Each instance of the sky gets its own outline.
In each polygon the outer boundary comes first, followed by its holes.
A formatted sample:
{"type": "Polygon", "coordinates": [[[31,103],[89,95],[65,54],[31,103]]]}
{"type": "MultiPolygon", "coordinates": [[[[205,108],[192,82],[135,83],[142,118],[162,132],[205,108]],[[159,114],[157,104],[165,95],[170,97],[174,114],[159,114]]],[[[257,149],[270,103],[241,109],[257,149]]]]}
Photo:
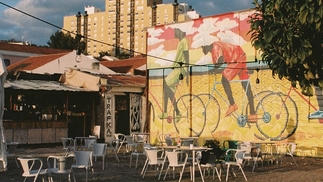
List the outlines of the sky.
{"type": "MultiPolygon", "coordinates": [[[[79,12],[84,13],[84,6],[94,6],[99,8],[104,11],[105,9],[105,0],[54,0],[0,0],[0,40],[7,40],[14,39],[18,41],[22,41],[42,46],[47,46],[50,36],[63,27],[63,17],[66,16],[75,15],[79,12]],[[5,6],[8,5],[13,7],[23,12],[23,13],[5,6]],[[36,19],[31,17],[25,14],[33,15],[36,19]],[[43,22],[44,21],[50,23],[51,25],[43,22]],[[38,20],[36,18],[43,20],[43,21],[38,20]]],[[[178,3],[186,3],[192,6],[193,9],[203,16],[207,16],[229,12],[234,11],[243,10],[254,7],[253,0],[177,0],[178,3]]],[[[175,0],[164,0],[163,3],[173,3],[175,0]]]]}

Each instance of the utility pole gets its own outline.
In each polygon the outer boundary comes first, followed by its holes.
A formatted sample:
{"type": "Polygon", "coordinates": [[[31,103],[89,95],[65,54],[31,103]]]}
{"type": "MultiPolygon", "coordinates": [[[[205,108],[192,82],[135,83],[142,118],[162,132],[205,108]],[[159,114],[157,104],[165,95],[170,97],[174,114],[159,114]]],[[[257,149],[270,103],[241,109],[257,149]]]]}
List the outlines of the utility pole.
{"type": "Polygon", "coordinates": [[[174,0],[173,7],[173,20],[174,22],[178,22],[178,5],[177,0],[174,0]]]}
{"type": "Polygon", "coordinates": [[[156,17],[157,13],[157,9],[156,2],[153,2],[153,5],[151,6],[152,10],[152,20],[151,24],[152,26],[156,26],[156,22],[157,16],[156,17]]]}

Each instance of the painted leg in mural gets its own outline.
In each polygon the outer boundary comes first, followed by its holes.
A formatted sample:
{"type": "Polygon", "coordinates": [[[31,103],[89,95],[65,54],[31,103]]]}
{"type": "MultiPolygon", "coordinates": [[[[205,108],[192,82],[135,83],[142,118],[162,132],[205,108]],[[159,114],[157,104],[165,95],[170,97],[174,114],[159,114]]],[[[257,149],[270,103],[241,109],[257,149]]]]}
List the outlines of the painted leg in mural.
{"type": "MultiPolygon", "coordinates": [[[[173,91],[166,83],[164,80],[164,95],[163,102],[164,100],[163,110],[162,114],[158,117],[161,119],[167,119],[168,117],[167,109],[168,105],[168,101],[170,100],[176,113],[175,119],[176,123],[180,118],[180,113],[177,106],[176,101],[177,100],[173,91]]],[[[171,122],[171,120],[168,120],[168,122],[171,122]]]]}
{"type": "Polygon", "coordinates": [[[236,104],[232,95],[232,89],[230,83],[227,78],[226,79],[223,75],[221,81],[224,88],[226,94],[229,101],[229,105],[230,104],[228,109],[227,110],[225,115],[226,117],[230,115],[239,108],[238,107],[236,104]]]}
{"type": "MultiPolygon", "coordinates": [[[[230,115],[235,111],[239,108],[238,107],[234,100],[232,93],[232,89],[230,83],[226,77],[222,76],[222,80],[221,81],[223,85],[224,89],[229,101],[230,106],[229,107],[226,112],[226,117],[230,115]]],[[[241,82],[244,89],[247,95],[247,96],[249,103],[250,109],[250,113],[248,116],[248,121],[252,123],[258,122],[257,121],[257,116],[255,112],[254,104],[254,100],[252,91],[249,85],[249,88],[247,82],[241,82]]]]}
{"type": "MultiPolygon", "coordinates": [[[[250,84],[249,87],[247,82],[241,82],[246,94],[248,99],[250,112],[248,116],[248,122],[251,123],[256,123],[258,119],[258,117],[255,110],[254,103],[253,93],[251,89],[251,88],[250,84]]],[[[248,114],[247,112],[246,114],[248,114]]]]}

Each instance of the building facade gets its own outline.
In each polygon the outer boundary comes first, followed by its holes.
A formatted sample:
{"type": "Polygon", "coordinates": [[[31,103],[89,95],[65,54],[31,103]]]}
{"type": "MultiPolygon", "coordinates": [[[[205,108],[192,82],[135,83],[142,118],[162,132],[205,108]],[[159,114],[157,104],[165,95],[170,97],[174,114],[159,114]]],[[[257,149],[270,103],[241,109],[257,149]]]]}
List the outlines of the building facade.
{"type": "Polygon", "coordinates": [[[63,28],[75,34],[81,34],[87,45],[86,48],[86,52],[93,56],[99,56],[99,52],[104,51],[108,51],[114,54],[122,52],[128,53],[131,55],[146,54],[146,29],[155,25],[161,25],[179,21],[183,21],[200,17],[188,4],[179,3],[175,0],[173,4],[162,4],[163,0],[154,0],[154,2],[150,0],[106,0],[105,3],[105,12],[93,6],[85,6],[83,15],[79,14],[72,16],[65,16],[63,22],[63,28]]]}

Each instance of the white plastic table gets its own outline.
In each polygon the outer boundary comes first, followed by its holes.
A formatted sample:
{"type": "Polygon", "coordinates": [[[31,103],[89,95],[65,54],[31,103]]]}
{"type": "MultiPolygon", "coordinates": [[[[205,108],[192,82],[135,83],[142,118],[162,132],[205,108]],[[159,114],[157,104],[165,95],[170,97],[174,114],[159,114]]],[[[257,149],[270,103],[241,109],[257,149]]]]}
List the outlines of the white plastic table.
{"type": "MultiPolygon", "coordinates": [[[[179,150],[184,151],[191,151],[192,153],[192,160],[193,164],[192,169],[193,169],[192,176],[192,181],[194,182],[195,180],[195,159],[196,151],[199,151],[212,150],[212,148],[203,147],[197,146],[197,147],[195,146],[191,148],[190,146],[179,146],[181,147],[173,146],[158,146],[158,148],[167,149],[171,149],[175,151],[179,150]]],[[[202,181],[204,181],[204,179],[202,175],[201,178],[202,176],[202,181]]],[[[160,172],[162,172],[163,169],[162,168],[160,172]]]]}

